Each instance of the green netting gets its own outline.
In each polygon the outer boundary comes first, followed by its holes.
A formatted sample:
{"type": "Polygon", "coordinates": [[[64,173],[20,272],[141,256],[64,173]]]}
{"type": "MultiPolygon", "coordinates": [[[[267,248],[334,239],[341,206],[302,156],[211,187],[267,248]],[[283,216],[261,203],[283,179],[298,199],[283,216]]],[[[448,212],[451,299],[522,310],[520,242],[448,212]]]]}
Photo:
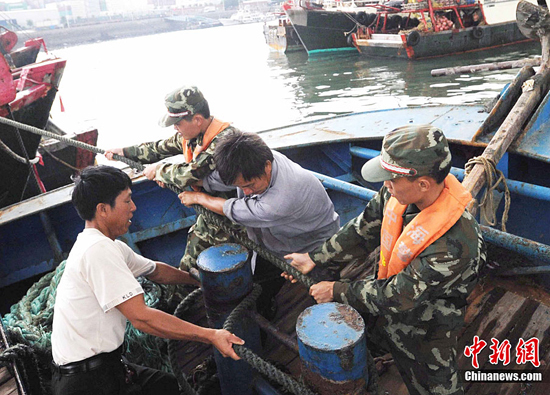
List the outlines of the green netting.
{"type": "MultiPolygon", "coordinates": [[[[51,360],[51,334],[55,300],[57,288],[65,267],[66,261],[62,261],[54,272],[49,273],[44,276],[30,288],[22,299],[11,307],[10,312],[3,317],[3,323],[12,344],[22,343],[32,347],[38,354],[51,360]]],[[[167,350],[167,342],[163,339],[138,331],[129,322],[126,328],[125,343],[126,356],[130,361],[164,371],[171,371],[167,350]]],[[[144,296],[146,304],[150,307],[164,310],[168,307],[166,302],[173,293],[174,287],[156,284],[144,278],[138,278],[145,292],[144,296]]]]}

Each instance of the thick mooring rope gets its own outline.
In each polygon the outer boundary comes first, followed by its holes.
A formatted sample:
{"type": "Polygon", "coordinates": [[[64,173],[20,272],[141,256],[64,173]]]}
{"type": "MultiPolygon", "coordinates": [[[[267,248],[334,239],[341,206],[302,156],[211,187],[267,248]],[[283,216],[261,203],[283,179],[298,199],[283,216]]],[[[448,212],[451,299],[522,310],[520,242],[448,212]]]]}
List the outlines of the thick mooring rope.
{"type": "MultiPolygon", "coordinates": [[[[186,395],[196,395],[198,394],[187,381],[185,376],[179,368],[176,351],[175,353],[177,342],[179,341],[170,339],[168,342],[168,351],[169,359],[173,373],[176,377],[181,392],[186,395]]],[[[180,319],[184,318],[183,316],[193,305],[197,303],[198,299],[202,296],[203,292],[201,288],[198,288],[185,297],[179,304],[174,312],[174,316],[180,319]]]]}
{"type": "Polygon", "coordinates": [[[506,224],[511,202],[510,192],[506,182],[506,179],[502,171],[498,170],[494,160],[483,156],[479,156],[470,159],[465,166],[465,177],[469,174],[476,164],[482,164],[486,178],[486,183],[487,187],[479,204],[481,211],[481,216],[484,222],[491,226],[495,226],[497,222],[496,215],[497,208],[494,204],[493,193],[502,181],[504,189],[505,203],[504,211],[502,215],[501,224],[502,231],[506,232],[506,224]]]}
{"type": "MultiPolygon", "coordinates": [[[[249,363],[253,367],[261,373],[279,383],[287,390],[297,395],[316,395],[310,390],[304,385],[298,382],[290,376],[278,369],[270,363],[264,360],[252,351],[243,345],[234,345],[233,347],[238,356],[249,363]]],[[[230,314],[224,323],[223,328],[233,333],[235,324],[239,321],[246,312],[255,306],[256,300],[260,294],[262,289],[258,284],[254,284],[254,288],[230,314]]]]}
{"type": "MultiPolygon", "coordinates": [[[[277,267],[293,276],[296,280],[309,288],[317,282],[303,274],[284,260],[269,250],[250,239],[243,233],[235,231],[230,220],[211,211],[199,205],[192,205],[199,215],[203,215],[206,221],[213,225],[217,225],[246,248],[257,252],[260,256],[269,261],[277,267]]],[[[272,378],[288,390],[298,395],[315,395],[312,391],[258,356],[246,347],[234,344],[234,349],[239,356],[260,372],[272,378]]],[[[28,125],[0,117],[0,123],[4,123],[33,133],[63,141],[70,145],[85,149],[98,154],[104,154],[106,151],[95,146],[78,141],[28,125]]],[[[231,328],[235,318],[239,316],[243,310],[249,309],[257,298],[256,287],[231,314],[224,325],[224,329],[231,328]]],[[[188,395],[195,395],[196,393],[187,382],[183,374],[173,367],[177,365],[177,361],[170,359],[172,369],[177,378],[181,390],[188,395]]],[[[114,154],[113,158],[122,162],[139,171],[143,171],[145,166],[126,157],[114,154]]],[[[370,369],[373,364],[369,363],[370,376],[377,385],[376,369],[370,369]]],[[[166,187],[178,194],[184,191],[172,184],[167,184],[166,187]]],[[[170,353],[174,356],[174,343],[169,342],[168,348],[170,353]]],[[[370,363],[373,359],[368,350],[367,358],[370,363]]],[[[182,304],[187,303],[185,298],[182,304]]]]}
{"type": "MultiPolygon", "coordinates": [[[[308,277],[304,275],[285,261],[264,247],[254,242],[243,234],[238,234],[235,232],[231,222],[225,217],[218,215],[199,205],[193,205],[193,207],[199,214],[203,215],[208,222],[221,228],[228,234],[232,236],[246,247],[257,252],[261,256],[271,262],[280,269],[290,274],[301,283],[308,287],[316,283],[308,277]]],[[[106,151],[95,146],[78,141],[28,125],[5,118],[0,117],[0,122],[15,127],[37,134],[59,140],[73,146],[91,151],[97,154],[104,154],[106,151]]],[[[139,171],[143,171],[145,167],[143,164],[115,154],[113,158],[122,162],[139,171]]],[[[178,194],[184,191],[173,184],[167,184],[166,187],[178,194]]]]}

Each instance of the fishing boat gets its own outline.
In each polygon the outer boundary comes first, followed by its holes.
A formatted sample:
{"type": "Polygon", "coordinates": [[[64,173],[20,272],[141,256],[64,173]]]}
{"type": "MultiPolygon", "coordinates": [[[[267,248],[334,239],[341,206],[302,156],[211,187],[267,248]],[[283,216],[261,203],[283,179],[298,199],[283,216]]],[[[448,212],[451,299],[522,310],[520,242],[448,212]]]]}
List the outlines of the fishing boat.
{"type": "Polygon", "coordinates": [[[278,52],[285,53],[295,52],[305,50],[297,35],[290,21],[286,15],[282,15],[276,20],[264,23],[264,35],[266,42],[270,48],[278,52]]]}
{"type": "Polygon", "coordinates": [[[221,18],[220,21],[224,26],[262,22],[273,18],[274,16],[268,13],[270,6],[267,0],[245,0],[240,3],[238,11],[230,16],[229,18],[221,18]]]}
{"type": "Polygon", "coordinates": [[[334,2],[328,1],[317,3],[300,1],[287,3],[284,7],[308,53],[313,54],[326,51],[358,49],[361,53],[371,56],[397,56],[413,59],[508,45],[528,40],[519,31],[515,23],[515,10],[518,0],[443,0],[437,1],[391,0],[389,1],[355,2],[334,2]],[[479,14],[480,20],[472,21],[479,14]],[[419,36],[426,38],[421,43],[419,36]],[[412,38],[406,41],[410,33],[412,38]],[[421,44],[420,48],[411,48],[421,44]]]}
{"type": "MultiPolygon", "coordinates": [[[[25,42],[23,47],[14,49],[18,39],[14,32],[3,28],[0,38],[0,44],[3,55],[0,59],[1,78],[0,83],[0,117],[43,128],[48,125],[50,110],[55,99],[66,63],[64,59],[57,58],[48,53],[43,39],[32,39],[25,42]],[[46,59],[36,62],[40,49],[44,50],[46,59]]],[[[75,170],[81,169],[93,163],[96,156],[82,153],[72,146],[63,146],[42,140],[40,136],[25,133],[10,125],[0,123],[0,169],[3,181],[0,186],[0,207],[6,206],[45,191],[70,183],[75,170]]],[[[97,137],[97,131],[81,131],[70,136],[75,139],[79,139],[95,144],[97,137]]],[[[50,124],[59,135],[66,133],[50,124]]]]}
{"type": "Polygon", "coordinates": [[[496,23],[489,23],[485,15],[483,3],[472,0],[425,0],[418,2],[404,4],[400,7],[379,6],[373,20],[369,25],[360,27],[351,35],[354,45],[362,55],[414,59],[429,58],[499,47],[531,41],[532,39],[524,36],[519,29],[515,19],[496,23]]]}
{"type": "Polygon", "coordinates": [[[219,20],[198,15],[179,15],[177,16],[165,17],[164,20],[166,23],[178,28],[179,29],[189,30],[209,28],[212,27],[221,26],[222,24],[219,20]]]}
{"type": "MultiPolygon", "coordinates": [[[[464,388],[467,395],[512,394],[547,394],[547,384],[540,380],[550,374],[550,237],[546,225],[550,219],[550,156],[548,116],[550,112],[549,73],[548,64],[536,73],[531,67],[522,68],[512,83],[506,86],[490,112],[480,105],[433,106],[390,109],[337,116],[257,132],[270,146],[314,173],[324,185],[344,223],[360,213],[379,188],[379,184],[366,184],[359,173],[365,161],[378,155],[384,135],[396,127],[408,124],[430,124],[445,131],[453,157],[452,172],[476,197],[484,185],[489,190],[498,218],[508,208],[507,219],[490,224],[489,215],[481,218],[482,232],[489,245],[488,266],[470,298],[466,316],[466,325],[460,334],[458,346],[459,371],[473,373],[475,377],[464,375],[464,388]],[[467,176],[464,169],[468,160],[481,156],[494,160],[504,175],[507,187],[493,185],[477,163],[467,176]],[[470,349],[477,339],[490,344],[492,340],[512,346],[510,362],[495,358],[490,346],[484,347],[477,354],[478,368],[473,365],[470,349]],[[519,358],[522,341],[532,344],[536,338],[536,360],[519,358]],[[488,374],[510,374],[511,378],[492,382],[488,374]]],[[[72,190],[70,185],[12,205],[0,211],[0,284],[4,300],[13,295],[20,282],[50,271],[50,276],[39,282],[52,286],[63,267],[62,262],[84,225],[69,201],[72,190]]],[[[195,221],[196,211],[180,204],[176,194],[133,173],[133,198],[137,206],[129,231],[122,238],[131,248],[147,257],[177,266],[185,245],[188,229],[195,221]]],[[[258,322],[269,334],[261,355],[294,381],[298,390],[284,386],[284,393],[323,393],[319,386],[313,391],[299,381],[307,375],[296,343],[297,319],[304,310],[315,305],[305,286],[287,283],[277,297],[279,309],[272,323],[258,322]]],[[[207,371],[205,359],[211,352],[210,346],[182,341],[176,345],[169,343],[168,351],[177,363],[174,370],[187,374],[192,382],[207,371]]],[[[404,395],[407,391],[389,355],[374,357],[375,366],[369,373],[380,393],[404,395]]],[[[340,273],[342,277],[352,280],[365,277],[371,268],[366,257],[349,265],[340,273]]],[[[257,394],[283,394],[275,375],[264,381],[249,376],[257,394]]],[[[35,298],[24,301],[30,314],[55,296],[54,289],[35,289],[35,298]]],[[[196,299],[189,306],[185,318],[206,326],[204,306],[196,299]]],[[[3,319],[8,342],[21,339],[22,333],[12,321],[17,309],[3,319]]],[[[166,342],[152,341],[153,354],[161,355],[166,352],[166,342]]],[[[47,333],[48,323],[46,319],[40,329],[47,333]]],[[[17,376],[7,381],[15,388],[17,376]]]]}
{"type": "MultiPolygon", "coordinates": [[[[347,34],[355,30],[357,23],[365,23],[367,15],[375,12],[375,8],[363,7],[356,7],[354,1],[337,1],[315,2],[289,0],[283,5],[283,9],[291,21],[299,38],[309,55],[329,51],[356,51],[352,42],[347,40],[347,34]]],[[[373,5],[379,1],[372,1],[373,5]]]]}
{"type": "Polygon", "coordinates": [[[266,21],[267,15],[256,11],[251,11],[247,9],[243,9],[238,11],[237,13],[231,15],[230,18],[222,18],[219,20],[223,26],[228,26],[233,25],[254,23],[266,21]]]}

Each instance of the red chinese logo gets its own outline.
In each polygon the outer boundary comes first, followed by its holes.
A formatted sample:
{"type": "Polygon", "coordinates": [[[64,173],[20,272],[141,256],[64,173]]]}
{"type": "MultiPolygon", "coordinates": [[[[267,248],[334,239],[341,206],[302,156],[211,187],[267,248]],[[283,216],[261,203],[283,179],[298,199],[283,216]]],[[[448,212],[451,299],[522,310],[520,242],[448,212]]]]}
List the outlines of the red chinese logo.
{"type": "Polygon", "coordinates": [[[489,358],[489,362],[492,364],[496,364],[500,361],[502,361],[504,365],[508,365],[510,362],[510,351],[511,345],[509,340],[505,339],[499,347],[499,341],[493,337],[491,340],[492,344],[489,348],[493,351],[489,358]]]}
{"type": "Polygon", "coordinates": [[[530,362],[536,367],[540,367],[539,354],[539,339],[534,337],[525,342],[522,338],[519,339],[518,344],[516,348],[516,361],[518,364],[522,364],[530,362]]]}
{"type": "MultiPolygon", "coordinates": [[[[520,338],[516,347],[516,364],[525,364],[530,361],[534,367],[540,367],[539,353],[539,339],[534,337],[526,341],[520,338]]],[[[511,345],[510,341],[506,339],[500,343],[498,339],[492,338],[489,348],[492,352],[489,357],[489,362],[494,365],[498,364],[501,360],[506,367],[510,362],[510,357],[511,345]]],[[[464,350],[464,356],[472,358],[472,366],[477,369],[479,368],[478,355],[486,346],[488,344],[484,340],[480,340],[479,336],[474,336],[472,346],[466,346],[464,350]]]]}
{"type": "Polygon", "coordinates": [[[478,336],[474,336],[473,342],[473,346],[466,346],[464,351],[464,355],[467,357],[472,357],[472,365],[475,369],[479,368],[478,359],[478,354],[485,348],[487,344],[484,340],[480,340],[478,336]]]}

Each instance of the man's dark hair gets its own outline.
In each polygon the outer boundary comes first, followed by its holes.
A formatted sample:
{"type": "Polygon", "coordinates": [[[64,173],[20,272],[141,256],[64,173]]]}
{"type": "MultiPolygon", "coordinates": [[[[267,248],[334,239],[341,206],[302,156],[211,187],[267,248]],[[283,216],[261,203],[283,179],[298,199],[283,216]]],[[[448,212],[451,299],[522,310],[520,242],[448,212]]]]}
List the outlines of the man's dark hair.
{"type": "Polygon", "coordinates": [[[265,166],[267,161],[273,161],[273,154],[271,150],[265,143],[260,136],[254,133],[246,133],[236,130],[231,130],[219,138],[214,153],[214,159],[216,167],[223,182],[227,185],[232,185],[240,174],[246,182],[265,174],[265,166]]]}
{"type": "Polygon", "coordinates": [[[81,218],[86,221],[92,220],[95,216],[97,204],[104,203],[114,207],[116,199],[121,192],[131,187],[132,182],[129,176],[120,169],[111,166],[99,165],[85,168],[75,180],[75,186],[72,195],[72,202],[78,213],[81,218]]]}
{"type": "MultiPolygon", "coordinates": [[[[433,170],[428,174],[424,174],[423,176],[427,176],[433,178],[437,184],[441,184],[445,179],[450,172],[451,167],[451,163],[449,161],[449,164],[442,169],[433,170]]],[[[405,178],[409,180],[411,182],[417,179],[422,176],[407,176],[405,178]]]]}
{"type": "Polygon", "coordinates": [[[181,120],[190,121],[192,120],[193,116],[197,114],[201,114],[205,119],[207,119],[211,116],[208,101],[204,100],[196,105],[195,106],[194,111],[190,114],[181,118],[181,120]]]}

